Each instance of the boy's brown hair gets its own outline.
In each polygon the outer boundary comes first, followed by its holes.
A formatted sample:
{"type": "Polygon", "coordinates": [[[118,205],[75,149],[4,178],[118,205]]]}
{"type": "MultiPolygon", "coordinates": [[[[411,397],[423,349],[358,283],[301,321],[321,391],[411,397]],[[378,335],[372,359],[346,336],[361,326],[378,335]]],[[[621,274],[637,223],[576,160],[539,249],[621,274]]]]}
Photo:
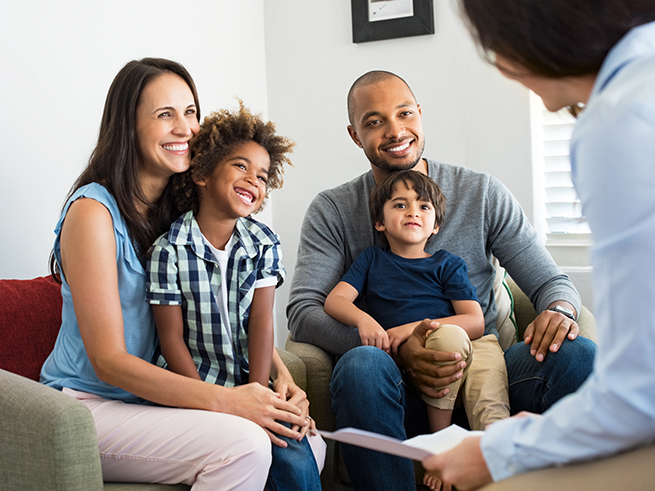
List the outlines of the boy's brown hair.
{"type": "Polygon", "coordinates": [[[430,178],[426,175],[417,171],[411,170],[395,171],[374,188],[370,195],[369,200],[370,215],[374,225],[384,223],[384,206],[392,197],[393,192],[397,184],[402,183],[409,189],[413,188],[418,195],[418,199],[429,202],[434,206],[435,212],[435,227],[441,227],[444,219],[446,207],[446,199],[438,185],[430,178]]]}
{"type": "Polygon", "coordinates": [[[173,176],[175,195],[178,207],[184,212],[192,209],[197,214],[199,203],[198,191],[193,179],[202,179],[210,175],[219,163],[223,161],[237,146],[252,141],[262,146],[269,154],[270,164],[266,186],[266,197],[261,206],[255,213],[262,210],[271,190],[281,188],[283,184],[284,163],[293,166],[286,154],[291,153],[295,144],[292,140],[275,134],[275,123],[264,121],[260,115],[254,115],[244,106],[243,101],[239,100],[239,110],[234,112],[224,109],[212,113],[204,119],[197,134],[190,142],[192,154],[190,169],[185,172],[173,176]]]}

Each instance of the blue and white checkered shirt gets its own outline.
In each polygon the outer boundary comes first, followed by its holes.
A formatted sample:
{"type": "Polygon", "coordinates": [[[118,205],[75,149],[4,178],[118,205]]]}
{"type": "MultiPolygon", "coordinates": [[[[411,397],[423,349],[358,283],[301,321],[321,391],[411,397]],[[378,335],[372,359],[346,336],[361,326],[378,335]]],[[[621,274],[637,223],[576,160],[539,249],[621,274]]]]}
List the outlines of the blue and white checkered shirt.
{"type": "MultiPolygon", "coordinates": [[[[277,286],[283,282],[285,273],[282,263],[279,237],[265,225],[249,217],[237,219],[234,246],[230,249],[225,278],[227,284],[229,320],[222,319],[217,302],[221,294],[221,273],[217,260],[206,243],[192,212],[188,212],[173,223],[169,231],[158,239],[153,246],[147,266],[147,299],[153,305],[182,305],[184,325],[184,338],[201,378],[208,382],[230,387],[248,382],[242,379],[242,370],[248,370],[248,320],[256,281],[277,276],[277,286]]],[[[157,363],[163,365],[161,356],[157,363]]]]}

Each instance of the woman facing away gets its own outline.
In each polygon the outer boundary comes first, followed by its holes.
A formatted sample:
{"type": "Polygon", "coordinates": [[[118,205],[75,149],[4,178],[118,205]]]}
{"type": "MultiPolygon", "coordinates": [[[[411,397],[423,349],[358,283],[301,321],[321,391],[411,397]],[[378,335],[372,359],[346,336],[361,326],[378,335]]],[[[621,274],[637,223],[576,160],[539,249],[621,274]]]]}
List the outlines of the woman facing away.
{"type": "MultiPolygon", "coordinates": [[[[148,58],[127,63],[115,77],[106,100],[98,141],[87,167],[75,183],[57,226],[53,255],[62,284],[62,325],[54,349],[42,368],[41,381],[84,403],[95,419],[104,481],[187,483],[194,490],[238,489],[264,489],[271,461],[271,443],[264,429],[286,437],[299,438],[301,429],[309,425],[307,399],[292,404],[258,383],[229,388],[184,377],[151,364],[156,342],[154,321],[146,298],[145,254],[157,236],[166,231],[179,213],[173,204],[168,178],[189,168],[189,141],[199,128],[199,104],[194,82],[184,67],[170,60],[148,58]]],[[[291,379],[288,371],[278,376],[291,379]]],[[[294,385],[290,379],[284,385],[294,385]]]]}
{"type": "MultiPolygon", "coordinates": [[[[530,470],[605,457],[655,441],[655,257],[655,169],[655,1],[645,0],[459,0],[474,39],[501,72],[536,92],[551,112],[581,103],[586,106],[579,118],[571,139],[572,178],[596,242],[592,251],[594,298],[598,328],[599,348],[593,373],[580,390],[556,403],[543,416],[525,415],[492,424],[482,437],[469,438],[450,452],[424,460],[424,466],[461,490],[471,489],[530,470]]],[[[607,489],[607,478],[631,474],[618,459],[609,458],[604,461],[602,471],[584,466],[569,469],[567,489],[607,489]]],[[[553,469],[530,481],[530,490],[553,489],[550,479],[562,471],[553,469]]],[[[639,476],[629,476],[637,488],[650,490],[652,483],[634,482],[639,476]]]]}

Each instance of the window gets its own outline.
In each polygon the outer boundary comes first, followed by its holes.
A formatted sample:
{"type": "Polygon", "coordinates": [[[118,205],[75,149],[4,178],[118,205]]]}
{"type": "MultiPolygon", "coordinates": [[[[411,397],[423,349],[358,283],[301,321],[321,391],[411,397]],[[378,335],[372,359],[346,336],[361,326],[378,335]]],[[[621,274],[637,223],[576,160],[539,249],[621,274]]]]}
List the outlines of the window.
{"type": "Polygon", "coordinates": [[[539,97],[531,93],[533,128],[534,168],[535,172],[535,209],[541,210],[536,220],[538,229],[546,235],[548,240],[569,239],[590,241],[590,231],[587,223],[582,214],[582,207],[571,180],[571,172],[569,156],[569,144],[575,121],[566,108],[554,113],[547,110],[539,97]]]}
{"type": "Polygon", "coordinates": [[[588,250],[592,243],[591,231],[582,213],[581,203],[572,184],[569,154],[569,143],[576,119],[565,109],[553,113],[547,110],[539,97],[531,92],[531,115],[532,123],[535,212],[534,223],[537,230],[546,240],[546,245],[558,264],[572,266],[585,266],[589,265],[588,250]]]}

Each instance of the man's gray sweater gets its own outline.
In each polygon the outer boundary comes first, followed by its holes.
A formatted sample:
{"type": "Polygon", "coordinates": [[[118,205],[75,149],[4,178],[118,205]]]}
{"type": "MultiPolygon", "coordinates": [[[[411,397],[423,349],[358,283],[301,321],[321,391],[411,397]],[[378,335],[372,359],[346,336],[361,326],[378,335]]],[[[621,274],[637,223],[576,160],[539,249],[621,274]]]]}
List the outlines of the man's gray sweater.
{"type": "MultiPolygon", "coordinates": [[[[425,250],[431,254],[442,248],[461,257],[466,261],[471,282],[475,287],[485,316],[486,334],[497,334],[495,323],[497,315],[493,289],[495,272],[490,256],[495,256],[530,299],[538,312],[545,310],[550,303],[556,300],[568,301],[580,312],[581,300],[570,280],[559,268],[541,243],[517,201],[503,184],[491,175],[427,159],[429,176],[439,185],[447,200],[445,220],[438,234],[432,238],[425,250]]],[[[303,222],[287,312],[292,339],[315,345],[338,356],[361,343],[357,328],[344,325],[327,315],[323,308],[325,299],[363,249],[381,242],[370,219],[368,197],[375,184],[373,175],[371,170],[347,183],[320,193],[309,206],[303,222]]]]}

